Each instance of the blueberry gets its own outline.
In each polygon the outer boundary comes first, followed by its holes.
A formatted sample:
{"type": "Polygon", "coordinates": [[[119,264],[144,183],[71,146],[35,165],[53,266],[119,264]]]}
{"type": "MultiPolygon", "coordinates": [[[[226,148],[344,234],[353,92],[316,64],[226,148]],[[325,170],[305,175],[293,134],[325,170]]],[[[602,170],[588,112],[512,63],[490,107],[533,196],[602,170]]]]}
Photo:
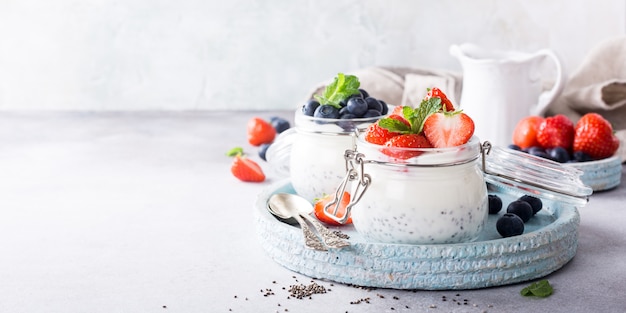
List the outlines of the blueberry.
{"type": "Polygon", "coordinates": [[[543,158],[550,159],[549,155],[547,153],[543,148],[535,146],[528,148],[527,152],[532,155],[543,158]]]}
{"type": "Polygon", "coordinates": [[[568,152],[565,148],[561,147],[556,147],[552,149],[549,149],[547,152],[550,158],[555,161],[561,163],[566,163],[570,160],[570,156],[568,152]]]}
{"type": "Polygon", "coordinates": [[[355,127],[355,122],[350,120],[358,117],[353,114],[349,113],[347,113],[342,115],[341,114],[340,119],[343,121],[339,121],[338,124],[343,130],[348,131],[354,131],[355,127]]]}
{"type": "Polygon", "coordinates": [[[259,157],[263,160],[266,161],[266,153],[271,144],[267,143],[260,145],[258,152],[259,157]]]}
{"type": "Polygon", "coordinates": [[[373,110],[367,110],[367,112],[361,117],[366,118],[370,118],[374,117],[381,116],[381,112],[373,110]]]}
{"type": "Polygon", "coordinates": [[[376,99],[371,97],[367,97],[366,99],[365,97],[366,104],[367,102],[368,109],[375,110],[381,112],[382,112],[383,107],[381,103],[376,99]]]}
{"type": "Polygon", "coordinates": [[[510,213],[506,213],[497,220],[496,224],[496,228],[499,234],[503,237],[508,237],[515,236],[523,234],[524,230],[524,223],[522,219],[518,216],[510,213]]]}
{"type": "Polygon", "coordinates": [[[368,92],[363,89],[358,89],[362,97],[362,98],[366,98],[370,96],[369,95],[368,92]]]}
{"type": "Polygon", "coordinates": [[[302,110],[303,114],[309,116],[313,116],[315,111],[320,105],[320,103],[314,99],[310,99],[302,108],[302,110]]]}
{"type": "Polygon", "coordinates": [[[522,151],[521,147],[518,147],[520,146],[513,144],[511,144],[507,146],[509,147],[507,148],[518,151],[522,151]]]}
{"type": "Polygon", "coordinates": [[[331,105],[319,105],[315,111],[313,116],[319,118],[335,119],[339,118],[339,113],[338,109],[331,105]]]}
{"type": "Polygon", "coordinates": [[[489,214],[497,214],[502,208],[502,201],[499,196],[490,194],[489,196],[488,194],[488,202],[489,214]]]}
{"type": "Polygon", "coordinates": [[[378,101],[382,106],[382,108],[381,115],[385,115],[388,114],[389,108],[386,102],[382,101],[384,100],[377,99],[378,101]]]}
{"type": "Polygon", "coordinates": [[[586,162],[591,161],[593,160],[591,156],[588,154],[582,151],[577,151],[573,153],[573,159],[578,162],[586,162]]]}
{"type": "Polygon", "coordinates": [[[540,211],[543,207],[542,200],[536,197],[528,195],[521,196],[518,200],[527,202],[531,207],[533,212],[533,215],[540,211]]]}
{"type": "Polygon", "coordinates": [[[366,113],[368,109],[368,105],[365,99],[364,99],[360,97],[350,97],[347,103],[346,109],[347,108],[349,112],[357,116],[362,116],[366,113]]]}
{"type": "Polygon", "coordinates": [[[518,200],[511,202],[507,207],[507,213],[511,213],[516,215],[520,217],[524,223],[528,221],[532,216],[533,214],[533,210],[531,206],[528,202],[519,200],[518,200]]]}
{"type": "Polygon", "coordinates": [[[290,128],[290,123],[285,119],[281,117],[275,116],[270,118],[270,122],[271,124],[275,129],[277,133],[281,133],[286,130],[290,128]]]}

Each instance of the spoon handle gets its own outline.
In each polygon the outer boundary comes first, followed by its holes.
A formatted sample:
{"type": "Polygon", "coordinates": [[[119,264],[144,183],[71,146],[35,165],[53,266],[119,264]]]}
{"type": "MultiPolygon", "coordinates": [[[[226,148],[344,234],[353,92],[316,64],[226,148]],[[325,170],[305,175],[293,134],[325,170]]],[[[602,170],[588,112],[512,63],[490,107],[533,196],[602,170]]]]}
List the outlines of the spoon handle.
{"type": "Polygon", "coordinates": [[[327,249],[324,245],[315,234],[309,227],[307,223],[298,215],[293,216],[299,224],[302,230],[304,237],[305,245],[309,248],[320,251],[327,251],[327,249]]]}
{"type": "Polygon", "coordinates": [[[350,243],[338,236],[320,223],[320,222],[309,215],[305,214],[302,214],[303,217],[313,225],[315,229],[319,232],[324,242],[328,247],[333,248],[341,248],[346,247],[350,245],[350,243]]]}

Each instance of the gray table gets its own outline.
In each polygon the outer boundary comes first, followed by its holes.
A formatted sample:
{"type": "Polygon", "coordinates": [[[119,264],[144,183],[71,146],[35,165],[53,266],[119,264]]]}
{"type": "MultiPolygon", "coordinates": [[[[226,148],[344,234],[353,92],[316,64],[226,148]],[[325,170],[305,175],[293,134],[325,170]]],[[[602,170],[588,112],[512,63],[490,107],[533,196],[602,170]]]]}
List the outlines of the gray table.
{"type": "Polygon", "coordinates": [[[240,182],[231,176],[229,169],[231,160],[223,155],[230,147],[243,146],[258,160],[255,149],[246,143],[245,124],[250,117],[278,115],[290,118],[291,112],[64,113],[42,112],[1,112],[0,120],[0,312],[409,312],[626,312],[626,186],[594,194],[588,205],[580,210],[581,220],[578,253],[569,264],[547,277],[556,290],[553,296],[543,299],[521,297],[519,293],[526,283],[480,290],[454,291],[411,291],[361,288],[311,279],[284,269],[266,256],[256,239],[253,206],[259,192],[278,179],[267,167],[268,180],[260,184],[240,182]],[[312,299],[288,299],[290,285],[322,285],[328,293],[312,295],[312,299]]]}

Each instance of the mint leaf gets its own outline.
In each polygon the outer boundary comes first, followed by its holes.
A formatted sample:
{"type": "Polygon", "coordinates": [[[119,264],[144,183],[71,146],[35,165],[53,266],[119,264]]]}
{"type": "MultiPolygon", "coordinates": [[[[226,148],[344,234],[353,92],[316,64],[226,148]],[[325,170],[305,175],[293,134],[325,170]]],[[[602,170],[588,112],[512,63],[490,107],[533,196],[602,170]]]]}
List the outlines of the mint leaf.
{"type": "Polygon", "coordinates": [[[548,280],[542,280],[537,282],[536,282],[522,289],[520,293],[523,296],[529,296],[546,297],[550,296],[553,292],[553,287],[549,284],[548,280]]]}
{"type": "Polygon", "coordinates": [[[378,123],[381,128],[384,128],[391,132],[404,133],[409,133],[411,132],[411,128],[404,123],[398,120],[391,118],[382,118],[384,119],[380,119],[378,123]]]}
{"type": "Polygon", "coordinates": [[[427,118],[441,109],[441,98],[430,98],[430,99],[422,101],[418,107],[410,112],[404,108],[403,113],[405,117],[410,123],[412,128],[412,132],[418,134],[422,132],[424,123],[427,118]]]}
{"type": "Polygon", "coordinates": [[[331,84],[327,85],[322,95],[314,95],[315,99],[322,105],[331,105],[339,109],[341,108],[340,102],[345,99],[352,95],[360,93],[358,89],[360,87],[360,83],[357,77],[353,75],[345,75],[339,72],[337,76],[331,84]]]}

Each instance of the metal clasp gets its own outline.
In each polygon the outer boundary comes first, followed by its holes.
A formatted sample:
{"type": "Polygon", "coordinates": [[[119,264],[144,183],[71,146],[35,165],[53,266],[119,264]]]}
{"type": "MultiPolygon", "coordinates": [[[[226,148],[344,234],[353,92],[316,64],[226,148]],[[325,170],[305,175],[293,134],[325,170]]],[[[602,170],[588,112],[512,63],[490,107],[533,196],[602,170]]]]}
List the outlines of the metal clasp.
{"type": "Polygon", "coordinates": [[[330,218],[339,223],[344,224],[348,221],[352,207],[359,201],[367,189],[371,182],[371,178],[369,174],[364,173],[364,155],[354,150],[346,150],[344,156],[346,167],[346,174],[335,192],[333,199],[325,205],[323,212],[330,218]],[[351,197],[344,214],[340,216],[339,213],[339,205],[343,199],[345,190],[356,181],[357,181],[351,193],[351,197]],[[330,208],[334,205],[334,208],[330,208]]]}

